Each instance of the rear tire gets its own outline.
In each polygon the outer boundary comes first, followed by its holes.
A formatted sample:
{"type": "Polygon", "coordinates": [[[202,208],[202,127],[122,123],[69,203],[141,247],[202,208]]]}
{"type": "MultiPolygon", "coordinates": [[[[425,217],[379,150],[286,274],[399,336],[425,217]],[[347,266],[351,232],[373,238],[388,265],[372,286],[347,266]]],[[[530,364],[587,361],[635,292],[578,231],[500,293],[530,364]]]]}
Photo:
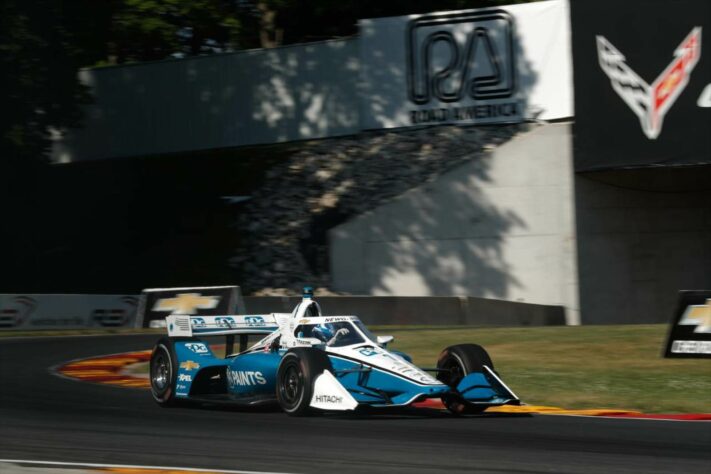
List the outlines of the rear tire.
{"type": "Polygon", "coordinates": [[[333,370],[328,356],[323,351],[311,348],[296,348],[288,351],[283,357],[278,368],[276,394],[279,405],[288,414],[292,416],[305,416],[313,412],[310,407],[315,379],[326,370],[333,370]]]}
{"type": "MultiPolygon", "coordinates": [[[[437,368],[447,370],[438,373],[437,378],[443,383],[455,389],[461,380],[470,373],[483,371],[484,364],[494,371],[494,365],[489,355],[483,347],[475,344],[461,344],[448,347],[442,351],[438,359],[437,368]]],[[[449,411],[457,415],[482,413],[487,407],[473,405],[466,402],[461,396],[453,395],[442,396],[442,401],[449,411]]]]}

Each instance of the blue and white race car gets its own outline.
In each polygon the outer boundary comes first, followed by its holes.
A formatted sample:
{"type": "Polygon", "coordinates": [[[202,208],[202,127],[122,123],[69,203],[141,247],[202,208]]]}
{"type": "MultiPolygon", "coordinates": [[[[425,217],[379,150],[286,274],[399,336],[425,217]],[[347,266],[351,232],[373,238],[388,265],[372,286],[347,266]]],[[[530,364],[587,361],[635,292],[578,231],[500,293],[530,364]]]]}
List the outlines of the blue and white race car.
{"type": "Polygon", "coordinates": [[[408,355],[386,348],[393,336],[374,336],[356,316],[324,316],[310,289],[305,289],[302,300],[292,312],[255,315],[200,316],[172,315],[166,318],[169,336],[159,340],[154,347],[150,362],[151,394],[159,405],[165,406],[184,401],[207,402],[226,402],[246,406],[277,403],[290,415],[301,416],[321,411],[345,411],[365,407],[405,406],[431,398],[440,398],[448,409],[455,414],[480,413],[488,407],[508,404],[517,405],[521,402],[498,376],[489,355],[480,345],[468,344],[450,346],[441,353],[435,368],[421,369],[414,365],[408,355]],[[197,337],[226,335],[225,358],[217,357],[207,343],[197,337]],[[263,339],[248,348],[247,344],[249,335],[263,335],[263,339]],[[240,350],[232,354],[236,335],[240,337],[240,350]]]}

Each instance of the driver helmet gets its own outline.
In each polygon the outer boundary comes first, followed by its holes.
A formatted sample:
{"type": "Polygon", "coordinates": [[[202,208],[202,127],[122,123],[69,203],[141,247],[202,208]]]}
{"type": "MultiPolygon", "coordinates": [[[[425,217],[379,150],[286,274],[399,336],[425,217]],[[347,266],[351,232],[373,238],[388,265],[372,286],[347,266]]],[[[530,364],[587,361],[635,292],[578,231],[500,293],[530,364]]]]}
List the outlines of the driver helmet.
{"type": "Polygon", "coordinates": [[[323,342],[327,342],[333,338],[334,333],[330,324],[320,324],[315,326],[312,332],[313,336],[323,341],[323,342]]]}

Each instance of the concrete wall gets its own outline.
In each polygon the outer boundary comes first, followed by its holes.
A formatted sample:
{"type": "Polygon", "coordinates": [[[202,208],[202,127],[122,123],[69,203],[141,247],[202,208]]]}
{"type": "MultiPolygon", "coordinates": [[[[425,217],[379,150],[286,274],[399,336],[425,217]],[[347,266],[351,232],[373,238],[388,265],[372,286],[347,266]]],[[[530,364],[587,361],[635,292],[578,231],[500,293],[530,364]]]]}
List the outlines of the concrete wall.
{"type": "Polygon", "coordinates": [[[549,124],[520,135],[481,158],[477,158],[443,175],[433,182],[407,193],[330,231],[330,251],[333,289],[357,294],[410,296],[459,295],[503,299],[530,303],[565,306],[568,324],[576,324],[578,319],[576,253],[570,139],[570,124],[549,124]]]}
{"type": "MultiPolygon", "coordinates": [[[[316,298],[325,314],[336,315],[356,315],[367,324],[398,325],[426,324],[433,325],[517,326],[565,325],[565,312],[563,307],[529,304],[489,299],[465,297],[410,297],[324,296],[316,298]]],[[[249,313],[291,312],[302,297],[245,297],[245,305],[249,313]]]]}
{"type": "MultiPolygon", "coordinates": [[[[598,182],[581,175],[576,175],[576,191],[581,315],[583,323],[637,323],[668,322],[673,314],[680,289],[711,289],[711,193],[709,189],[686,192],[677,189],[664,192],[627,189],[598,182]]],[[[616,173],[643,173],[636,171],[617,171],[616,173]]],[[[657,173],[668,174],[671,170],[658,170],[657,173]]]]}
{"type": "Polygon", "coordinates": [[[91,88],[97,102],[88,108],[83,129],[68,134],[53,150],[54,159],[59,162],[154,154],[270,143],[351,134],[359,131],[356,86],[358,78],[358,52],[356,40],[341,40],[194,58],[95,69],[82,71],[81,77],[91,88]]]}

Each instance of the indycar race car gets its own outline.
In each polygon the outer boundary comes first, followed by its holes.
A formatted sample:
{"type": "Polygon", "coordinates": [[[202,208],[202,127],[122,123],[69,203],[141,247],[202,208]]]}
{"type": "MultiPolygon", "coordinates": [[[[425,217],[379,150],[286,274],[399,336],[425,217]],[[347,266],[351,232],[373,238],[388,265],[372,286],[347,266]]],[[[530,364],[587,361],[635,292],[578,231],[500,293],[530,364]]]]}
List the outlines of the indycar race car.
{"type": "Polygon", "coordinates": [[[431,398],[440,398],[449,411],[456,414],[479,413],[492,406],[521,403],[518,398],[499,377],[488,354],[480,345],[468,344],[450,346],[441,353],[435,368],[421,369],[414,365],[408,355],[386,348],[393,336],[374,336],[356,316],[324,316],[310,289],[305,288],[302,300],[292,312],[255,315],[200,316],[172,315],[165,318],[169,335],[156,342],[150,361],[150,379],[152,396],[159,405],[166,406],[185,401],[206,402],[227,402],[244,406],[278,403],[288,415],[301,416],[320,411],[343,411],[366,407],[405,406],[431,398]],[[199,337],[225,335],[225,358],[216,356],[208,344],[199,337]],[[249,335],[262,335],[262,339],[247,348],[249,335]],[[233,354],[235,336],[239,336],[240,350],[233,354]]]}

